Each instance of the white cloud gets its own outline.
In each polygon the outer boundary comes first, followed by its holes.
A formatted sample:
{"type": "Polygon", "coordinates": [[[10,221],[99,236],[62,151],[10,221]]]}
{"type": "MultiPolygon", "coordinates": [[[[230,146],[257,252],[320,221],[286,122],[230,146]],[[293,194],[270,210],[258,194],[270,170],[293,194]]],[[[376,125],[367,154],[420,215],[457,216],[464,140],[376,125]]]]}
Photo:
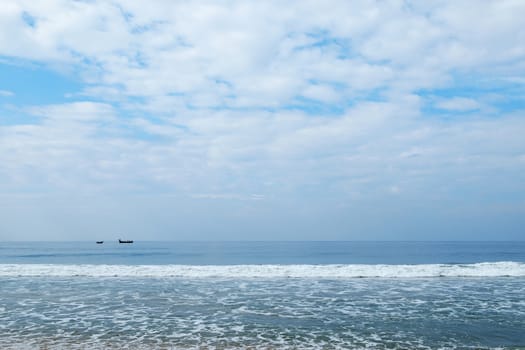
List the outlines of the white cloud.
{"type": "Polygon", "coordinates": [[[84,102],[74,102],[74,103],[51,105],[28,108],[28,114],[44,117],[48,119],[68,121],[85,121],[108,120],[114,118],[114,111],[112,106],[104,103],[84,102]]]}
{"type": "Polygon", "coordinates": [[[442,99],[436,102],[435,106],[440,109],[448,110],[453,111],[468,111],[477,110],[481,108],[482,106],[479,102],[473,99],[460,97],[456,97],[448,99],[442,99]]]}
{"type": "MultiPolygon", "coordinates": [[[[523,189],[514,177],[525,169],[520,157],[525,153],[523,111],[516,108],[507,114],[500,106],[509,100],[504,92],[475,92],[480,84],[514,87],[517,96],[523,89],[525,31],[520,14],[525,11],[524,1],[398,2],[299,1],[283,7],[281,2],[148,1],[52,1],[38,2],[11,1],[0,8],[0,56],[8,62],[24,60],[72,74],[82,85],[82,90],[67,95],[72,101],[18,107],[23,119],[1,111],[0,143],[0,191],[115,192],[158,192],[217,199],[249,199],[288,198],[299,203],[304,196],[337,198],[344,205],[354,199],[381,199],[387,192],[406,199],[433,198],[457,198],[460,189],[480,197],[486,190],[496,197],[523,189]],[[454,112],[470,112],[467,119],[460,113],[453,122],[422,113],[427,106],[454,112]],[[454,89],[447,99],[434,90],[454,89]],[[23,13],[34,19],[32,26],[24,21],[23,13]]],[[[10,96],[10,92],[2,89],[0,96],[10,96]]]]}
{"type": "Polygon", "coordinates": [[[0,90],[0,96],[6,97],[10,97],[15,95],[12,91],[4,90],[0,90]]]}
{"type": "Polygon", "coordinates": [[[331,103],[337,102],[340,98],[340,94],[332,87],[325,85],[309,85],[305,90],[302,95],[307,98],[314,100],[318,100],[322,102],[331,103]]]}
{"type": "Polygon", "coordinates": [[[392,0],[381,4],[333,1],[320,4],[300,2],[284,10],[277,1],[260,4],[200,2],[174,2],[151,1],[145,9],[142,2],[62,2],[57,0],[45,2],[22,1],[11,3],[1,9],[0,26],[6,28],[0,38],[0,54],[50,62],[65,62],[78,65],[90,74],[83,77],[92,84],[84,91],[99,98],[138,96],[153,100],[166,95],[195,107],[280,107],[290,104],[299,96],[318,99],[328,103],[370,92],[378,88],[410,92],[420,88],[432,88],[446,84],[454,72],[505,71],[525,54],[520,38],[524,33],[518,14],[524,5],[514,1],[490,1],[472,6],[467,2],[414,4],[406,6],[392,0]],[[24,12],[34,17],[34,26],[27,25],[21,17],[24,12]]]}

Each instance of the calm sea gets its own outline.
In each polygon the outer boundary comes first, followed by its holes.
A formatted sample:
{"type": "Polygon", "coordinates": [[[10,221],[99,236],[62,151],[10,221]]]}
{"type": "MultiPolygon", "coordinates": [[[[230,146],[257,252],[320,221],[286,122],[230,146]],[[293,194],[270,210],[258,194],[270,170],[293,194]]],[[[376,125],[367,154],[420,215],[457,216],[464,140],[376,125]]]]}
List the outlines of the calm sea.
{"type": "Polygon", "coordinates": [[[525,349],[525,242],[140,242],[122,244],[107,241],[102,244],[91,242],[0,242],[0,349],[10,349],[274,349],[525,349]]]}

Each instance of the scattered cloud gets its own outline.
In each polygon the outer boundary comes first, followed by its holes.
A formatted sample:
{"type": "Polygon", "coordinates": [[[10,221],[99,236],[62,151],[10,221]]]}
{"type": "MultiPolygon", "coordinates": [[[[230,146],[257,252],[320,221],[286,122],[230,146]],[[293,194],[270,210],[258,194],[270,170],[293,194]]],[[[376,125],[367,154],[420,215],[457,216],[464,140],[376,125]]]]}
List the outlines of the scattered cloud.
{"type": "MultiPolygon", "coordinates": [[[[146,6],[142,1],[11,1],[0,8],[0,64],[4,70],[13,66],[47,70],[80,83],[80,90],[68,92],[63,100],[29,104],[17,101],[16,108],[0,109],[0,193],[77,193],[121,196],[125,194],[166,194],[186,198],[248,203],[271,203],[281,208],[332,208],[350,208],[355,201],[369,201],[385,206],[384,193],[413,204],[418,201],[520,201],[525,189],[518,175],[524,172],[525,107],[521,101],[525,93],[525,32],[520,15],[525,11],[524,2],[510,0],[475,3],[467,1],[399,2],[301,1],[284,6],[279,2],[150,1],[146,6]]],[[[14,101],[20,94],[6,81],[0,95],[14,101]]],[[[31,84],[25,84],[25,94],[33,93],[31,84]]],[[[44,88],[53,89],[53,81],[44,82],[44,88]]]]}

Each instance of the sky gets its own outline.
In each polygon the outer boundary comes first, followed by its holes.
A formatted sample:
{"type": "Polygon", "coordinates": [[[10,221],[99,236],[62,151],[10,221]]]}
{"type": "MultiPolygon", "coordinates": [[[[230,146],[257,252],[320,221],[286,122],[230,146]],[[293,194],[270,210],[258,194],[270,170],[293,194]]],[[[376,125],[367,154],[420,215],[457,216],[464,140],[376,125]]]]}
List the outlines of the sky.
{"type": "Polygon", "coordinates": [[[86,240],[124,238],[140,240],[524,240],[525,232],[525,0],[441,1],[330,1],[267,1],[9,0],[0,5],[0,240],[86,240]]]}

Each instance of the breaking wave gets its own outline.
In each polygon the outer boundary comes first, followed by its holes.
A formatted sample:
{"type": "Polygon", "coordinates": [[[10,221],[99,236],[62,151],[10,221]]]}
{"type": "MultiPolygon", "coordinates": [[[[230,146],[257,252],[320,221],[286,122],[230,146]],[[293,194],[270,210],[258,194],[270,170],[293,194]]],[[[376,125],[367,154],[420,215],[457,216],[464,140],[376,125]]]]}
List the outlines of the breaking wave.
{"type": "Polygon", "coordinates": [[[156,265],[70,265],[48,264],[0,264],[0,277],[24,276],[29,277],[72,277],[76,276],[97,277],[129,277],[162,278],[166,277],[181,278],[308,278],[323,279],[380,278],[422,278],[445,277],[525,277],[525,263],[519,262],[485,262],[470,264],[429,264],[407,265],[387,265],[377,264],[373,265],[357,264],[317,265],[156,265]]]}

